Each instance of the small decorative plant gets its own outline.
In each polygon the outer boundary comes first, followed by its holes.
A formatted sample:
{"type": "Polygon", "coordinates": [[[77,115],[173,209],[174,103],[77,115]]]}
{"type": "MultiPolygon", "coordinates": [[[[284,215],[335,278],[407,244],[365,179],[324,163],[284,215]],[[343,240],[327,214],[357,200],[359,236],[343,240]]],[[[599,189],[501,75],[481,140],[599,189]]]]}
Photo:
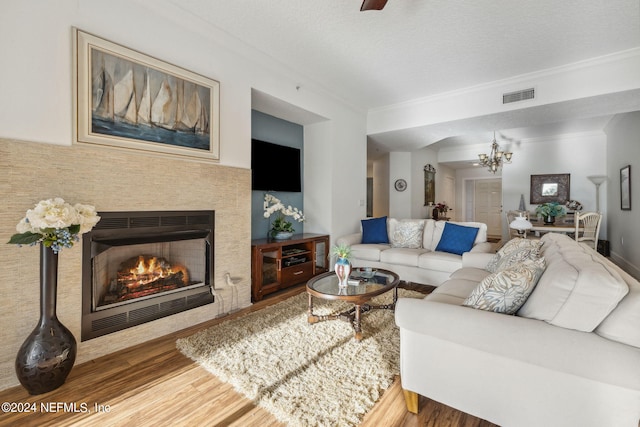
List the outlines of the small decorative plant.
{"type": "Polygon", "coordinates": [[[449,209],[449,208],[446,203],[446,202],[443,201],[443,202],[436,204],[435,207],[439,212],[444,213],[448,211],[449,209]]]}
{"type": "Polygon", "coordinates": [[[297,208],[290,205],[285,207],[283,203],[276,197],[266,192],[264,199],[264,218],[270,218],[275,212],[278,215],[271,225],[270,232],[271,235],[275,235],[279,232],[288,232],[293,233],[295,230],[291,221],[286,220],[287,217],[292,217],[295,221],[304,222],[305,218],[303,212],[297,208]]]}
{"type": "Polygon", "coordinates": [[[330,255],[335,257],[339,259],[343,259],[348,261],[351,259],[352,255],[352,251],[350,246],[344,243],[341,244],[337,245],[336,245],[331,248],[330,255]]]}
{"type": "Polygon", "coordinates": [[[273,222],[271,228],[271,232],[294,232],[295,230],[293,226],[292,222],[286,220],[284,215],[279,214],[273,222]]]}
{"type": "Polygon", "coordinates": [[[351,265],[350,261],[352,254],[351,247],[344,243],[333,246],[330,251],[330,255],[337,257],[334,269],[335,273],[338,279],[338,284],[340,288],[344,288],[347,286],[349,277],[351,272],[351,265]]]}
{"type": "Polygon", "coordinates": [[[536,207],[536,215],[543,217],[560,217],[565,215],[566,213],[565,207],[556,202],[545,203],[541,204],[536,207]]]}
{"type": "Polygon", "coordinates": [[[79,240],[79,235],[90,231],[100,219],[96,214],[94,207],[90,205],[76,204],[72,206],[61,198],[54,198],[40,201],[33,209],[27,210],[26,215],[16,226],[18,233],[13,235],[7,243],[19,245],[34,245],[40,242],[46,247],[52,248],[54,253],[58,253],[63,248],[71,248],[75,242],[79,240]]]}

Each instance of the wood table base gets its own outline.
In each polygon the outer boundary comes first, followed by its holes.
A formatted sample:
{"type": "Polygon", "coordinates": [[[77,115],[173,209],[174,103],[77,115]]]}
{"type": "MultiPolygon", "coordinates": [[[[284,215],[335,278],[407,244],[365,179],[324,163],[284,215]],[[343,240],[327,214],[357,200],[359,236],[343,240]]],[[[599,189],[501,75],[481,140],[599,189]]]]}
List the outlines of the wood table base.
{"type": "Polygon", "coordinates": [[[359,341],[363,339],[363,335],[361,325],[361,320],[362,314],[366,313],[374,309],[382,309],[395,310],[395,306],[397,301],[397,287],[393,289],[394,294],[392,303],[390,304],[379,305],[363,304],[355,304],[351,309],[338,313],[327,315],[317,315],[313,313],[313,297],[310,293],[308,296],[308,323],[312,324],[328,320],[342,320],[351,323],[354,330],[354,338],[359,341]]]}

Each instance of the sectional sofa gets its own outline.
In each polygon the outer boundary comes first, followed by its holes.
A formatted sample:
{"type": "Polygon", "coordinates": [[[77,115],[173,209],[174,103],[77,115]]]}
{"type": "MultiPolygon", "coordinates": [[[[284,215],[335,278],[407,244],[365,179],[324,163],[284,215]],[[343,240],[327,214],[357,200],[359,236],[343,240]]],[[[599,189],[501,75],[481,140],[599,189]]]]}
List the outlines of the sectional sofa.
{"type": "Polygon", "coordinates": [[[437,286],[449,278],[450,274],[462,266],[462,253],[467,252],[490,252],[493,246],[487,242],[487,227],[484,223],[470,222],[436,221],[432,219],[401,219],[382,217],[362,220],[361,231],[338,238],[336,243],[350,245],[352,250],[352,265],[359,267],[371,267],[388,269],[398,274],[401,280],[430,285],[437,286]]]}
{"type": "Polygon", "coordinates": [[[518,239],[511,240],[496,254],[464,253],[462,267],[425,299],[398,299],[395,315],[400,331],[401,380],[409,410],[417,413],[419,394],[502,426],[517,427],[561,426],[566,427],[637,427],[640,416],[640,283],[594,250],[562,234],[548,233],[537,242],[518,239]]]}

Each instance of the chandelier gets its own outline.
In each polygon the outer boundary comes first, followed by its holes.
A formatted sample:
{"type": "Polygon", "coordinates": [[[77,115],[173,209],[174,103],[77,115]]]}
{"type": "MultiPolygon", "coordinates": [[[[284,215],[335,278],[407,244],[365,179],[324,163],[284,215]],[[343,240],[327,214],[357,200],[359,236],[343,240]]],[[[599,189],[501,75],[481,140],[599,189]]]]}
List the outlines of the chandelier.
{"type": "Polygon", "coordinates": [[[479,164],[488,168],[489,172],[494,173],[504,164],[510,164],[513,153],[509,152],[503,152],[500,148],[496,141],[495,134],[494,130],[494,136],[493,141],[491,146],[491,150],[489,155],[485,154],[479,154],[479,164]]]}

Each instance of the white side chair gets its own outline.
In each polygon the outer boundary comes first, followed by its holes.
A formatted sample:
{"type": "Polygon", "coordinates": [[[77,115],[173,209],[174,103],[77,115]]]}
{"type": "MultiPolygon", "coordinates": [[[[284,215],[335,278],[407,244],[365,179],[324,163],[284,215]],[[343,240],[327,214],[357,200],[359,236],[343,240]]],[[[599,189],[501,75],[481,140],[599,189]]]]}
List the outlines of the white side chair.
{"type": "Polygon", "coordinates": [[[597,249],[598,238],[602,217],[601,213],[596,212],[586,212],[582,214],[576,214],[575,227],[576,225],[575,240],[579,242],[587,241],[596,251],[597,249]],[[584,230],[579,230],[581,226],[584,230]]]}

